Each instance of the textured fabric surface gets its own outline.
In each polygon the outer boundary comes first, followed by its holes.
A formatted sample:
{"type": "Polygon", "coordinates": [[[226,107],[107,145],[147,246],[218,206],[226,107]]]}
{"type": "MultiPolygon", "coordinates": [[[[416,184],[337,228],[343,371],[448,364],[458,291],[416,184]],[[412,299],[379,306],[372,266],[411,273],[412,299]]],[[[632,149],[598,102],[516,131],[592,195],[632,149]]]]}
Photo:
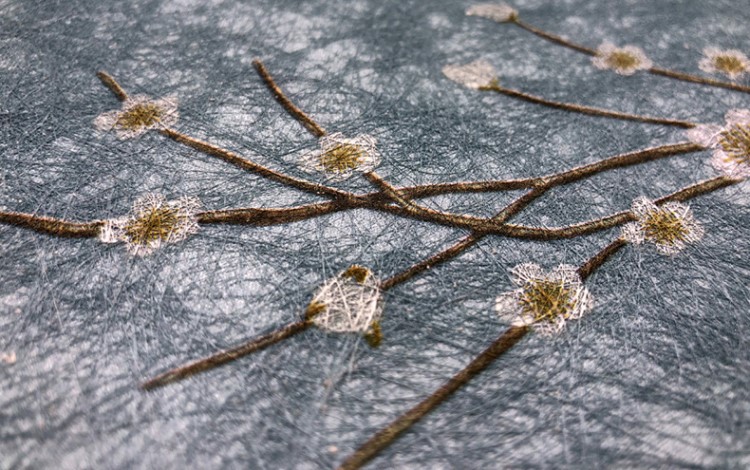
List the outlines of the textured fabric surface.
{"type": "MultiPolygon", "coordinates": [[[[255,74],[250,61],[259,56],[293,100],[332,132],[375,135],[382,158],[379,173],[396,185],[542,175],[641,148],[686,140],[682,130],[571,114],[460,87],[440,74],[444,65],[484,58],[497,68],[505,85],[556,99],[652,115],[720,124],[727,109],[750,107],[750,95],[640,74],[627,78],[591,67],[590,59],[513,27],[464,15],[470,1],[419,1],[137,0],[131,2],[0,0],[0,207],[81,221],[122,216],[143,193],[198,197],[207,209],[290,206],[317,199],[244,172],[151,132],[130,141],[94,129],[95,117],[120,105],[94,74],[100,69],[110,71],[131,94],[178,97],[180,118],[176,128],[293,175],[314,179],[297,166],[300,155],[316,147],[316,141],[280,108],[255,74]]],[[[209,226],[188,239],[140,258],[92,239],[63,239],[0,225],[0,355],[15,354],[16,361],[0,361],[0,468],[331,468],[378,429],[447,380],[506,328],[493,311],[496,296],[515,287],[508,271],[518,263],[578,265],[618,235],[617,229],[573,240],[536,242],[491,236],[463,255],[389,291],[385,297],[382,346],[373,350],[358,335],[334,335],[313,329],[255,355],[154,392],[140,392],[138,382],[178,364],[232,345],[299,318],[318,286],[351,264],[361,264],[383,279],[459,240],[466,231],[359,209],[276,227],[209,226]]],[[[627,246],[587,281],[594,309],[555,337],[530,336],[378,456],[372,468],[633,467],[750,467],[750,294],[748,290],[750,235],[747,182],[691,201],[691,207],[707,232],[703,240],[672,258],[640,246],[627,246]]],[[[712,46],[750,51],[747,1],[649,0],[517,0],[523,19],[596,48],[604,40],[640,46],[656,64],[697,74],[702,49],[712,46]]],[[[655,198],[715,174],[706,151],[610,172],[550,192],[513,221],[558,227],[627,209],[638,196],[655,198]]],[[[428,207],[489,216],[519,193],[442,196],[425,201],[428,207]]],[[[353,178],[335,185],[357,191],[371,190],[366,180],[353,178]]]]}

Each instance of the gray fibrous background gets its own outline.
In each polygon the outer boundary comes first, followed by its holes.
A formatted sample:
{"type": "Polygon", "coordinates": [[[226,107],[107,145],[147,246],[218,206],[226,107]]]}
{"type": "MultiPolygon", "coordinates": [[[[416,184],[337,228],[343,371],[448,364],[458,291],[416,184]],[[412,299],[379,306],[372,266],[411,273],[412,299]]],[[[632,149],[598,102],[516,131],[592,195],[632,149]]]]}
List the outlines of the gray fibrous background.
{"type": "MultiPolygon", "coordinates": [[[[120,105],[94,74],[104,68],[132,94],[179,97],[180,131],[221,145],[269,167],[312,179],[297,166],[299,155],[317,143],[275,103],[252,69],[251,60],[259,56],[292,98],[330,131],[375,134],[384,160],[378,171],[396,185],[541,175],[640,148],[685,140],[679,129],[573,115],[459,87],[441,75],[442,65],[484,58],[497,68],[505,85],[552,98],[631,112],[718,123],[728,109],[750,107],[750,96],[641,74],[626,78],[590,67],[590,59],[510,27],[463,14],[471,1],[418,1],[138,0],[133,2],[0,0],[0,207],[83,221],[124,215],[136,198],[148,192],[199,197],[207,209],[287,206],[315,200],[151,133],[126,142],[93,129],[93,118],[120,105]]],[[[330,468],[381,427],[448,379],[505,328],[493,311],[494,297],[513,287],[507,271],[519,262],[579,264],[618,235],[615,230],[574,240],[541,243],[490,236],[464,255],[386,293],[382,347],[373,350],[360,338],[311,330],[263,352],[150,394],[137,390],[137,383],[176,364],[235,344],[298,318],[318,285],[351,263],[366,265],[384,278],[459,240],[466,232],[361,209],[278,227],[209,226],[187,240],[142,258],[129,256],[122,245],[104,245],[95,240],[58,239],[7,226],[0,227],[0,354],[15,352],[16,364],[0,363],[0,468],[330,468]]],[[[750,467],[750,328],[747,255],[750,245],[747,184],[696,199],[690,204],[708,232],[702,242],[671,258],[644,247],[627,247],[588,280],[596,308],[556,337],[530,336],[385,451],[372,468],[629,467],[750,467]]],[[[747,6],[734,1],[516,1],[525,20],[593,47],[605,40],[640,45],[657,64],[696,74],[703,47],[750,49],[747,6]]],[[[614,171],[551,192],[514,220],[528,224],[558,226],[625,210],[637,196],[656,197],[715,174],[706,151],[614,171]]],[[[430,207],[490,216],[516,193],[439,197],[428,201],[430,207]]],[[[351,180],[340,185],[351,190],[370,190],[365,181],[351,180]]]]}

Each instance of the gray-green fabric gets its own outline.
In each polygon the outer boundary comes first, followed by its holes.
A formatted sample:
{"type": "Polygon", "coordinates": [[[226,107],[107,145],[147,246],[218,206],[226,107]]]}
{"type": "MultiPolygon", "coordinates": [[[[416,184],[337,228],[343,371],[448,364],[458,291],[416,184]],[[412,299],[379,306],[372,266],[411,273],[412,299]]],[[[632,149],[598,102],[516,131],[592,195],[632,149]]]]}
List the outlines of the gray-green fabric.
{"type": "MultiPolygon", "coordinates": [[[[376,135],[383,160],[378,172],[395,185],[543,175],[643,147],[685,141],[684,130],[570,114],[460,87],[440,74],[444,64],[486,59],[498,69],[504,85],[555,99],[650,115],[719,123],[728,109],[750,107],[750,95],[689,84],[641,73],[628,78],[592,68],[588,57],[546,42],[512,26],[464,15],[469,1],[181,1],[0,0],[0,208],[80,220],[119,217],[144,193],[199,197],[206,209],[288,206],[318,200],[194,151],[154,133],[126,141],[93,129],[93,118],[120,105],[94,74],[102,68],[113,74],[131,94],[179,97],[180,131],[216,143],[269,167],[313,180],[296,165],[300,155],[317,143],[280,108],[255,74],[250,61],[260,56],[292,99],[332,132],[376,135]]],[[[0,354],[16,353],[15,364],[0,362],[0,468],[299,468],[331,468],[381,427],[438,387],[506,328],[494,312],[495,296],[514,288],[507,271],[520,262],[579,264],[617,236],[617,229],[575,240],[538,243],[491,236],[463,255],[386,293],[382,347],[373,350],[359,337],[312,330],[255,355],[150,394],[137,390],[138,382],[179,363],[228,347],[299,318],[318,285],[352,263],[368,266],[383,279],[456,242],[467,232],[362,209],[276,227],[208,226],[184,242],[135,258],[121,245],[46,236],[10,226],[0,226],[0,354]]],[[[750,245],[747,183],[694,200],[690,206],[707,231],[704,240],[672,258],[647,247],[626,247],[588,281],[595,309],[554,338],[531,335],[381,454],[371,468],[745,468],[750,466],[750,328],[747,255],[750,245]]],[[[593,47],[604,41],[641,46],[656,64],[696,74],[704,47],[750,49],[748,1],[659,1],[517,0],[524,20],[593,47]]],[[[637,196],[657,197],[716,174],[707,151],[610,172],[549,193],[513,221],[557,227],[627,209],[637,196]]],[[[437,197],[426,202],[432,208],[490,216],[519,193],[437,197]]],[[[372,190],[363,177],[336,184],[355,191],[372,190]]]]}

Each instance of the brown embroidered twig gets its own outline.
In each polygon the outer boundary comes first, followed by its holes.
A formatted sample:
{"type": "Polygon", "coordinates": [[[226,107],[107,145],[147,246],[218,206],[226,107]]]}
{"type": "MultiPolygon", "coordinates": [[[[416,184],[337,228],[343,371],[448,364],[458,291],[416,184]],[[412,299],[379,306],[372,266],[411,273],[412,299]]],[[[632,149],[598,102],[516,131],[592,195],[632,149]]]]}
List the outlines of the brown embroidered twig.
{"type": "Polygon", "coordinates": [[[125,91],[113,77],[104,71],[99,71],[96,75],[100,80],[116,97],[120,101],[125,101],[129,98],[125,91]]]}
{"type": "MultiPolygon", "coordinates": [[[[741,85],[736,83],[728,82],[697,76],[682,72],[652,66],[645,70],[651,74],[687,82],[709,86],[723,88],[746,93],[750,93],[750,86],[741,85]]],[[[521,20],[516,16],[507,21],[519,27],[548,41],[591,56],[597,56],[597,50],[586,47],[535,27],[521,20]]]]}
{"type": "MultiPolygon", "coordinates": [[[[300,190],[318,195],[325,195],[337,199],[351,201],[357,198],[354,194],[317,183],[314,183],[286,175],[251,161],[232,152],[195,138],[188,136],[173,129],[161,127],[158,131],[163,135],[203,153],[223,160],[229,163],[268,179],[275,181],[300,190]]],[[[123,89],[115,79],[104,71],[96,73],[100,79],[119,99],[124,100],[127,96],[123,89]]]]}
{"type": "Polygon", "coordinates": [[[32,230],[37,232],[60,237],[75,238],[90,238],[98,236],[101,228],[105,222],[99,220],[90,222],[77,222],[37,215],[15,212],[0,212],[0,223],[2,223],[32,230]]]}
{"type": "Polygon", "coordinates": [[[689,121],[660,118],[640,115],[625,113],[571,103],[560,102],[551,100],[516,90],[500,86],[499,83],[495,82],[487,86],[480,87],[479,90],[484,91],[492,91],[529,102],[549,107],[587,115],[624,120],[686,128],[694,128],[697,124],[689,121]]]}
{"type": "Polygon", "coordinates": [[[328,134],[322,126],[321,126],[305,113],[290,100],[276,83],[261,60],[257,58],[252,61],[254,67],[268,89],[270,90],[274,97],[285,110],[299,122],[313,135],[318,138],[328,134]]]}
{"type": "MultiPolygon", "coordinates": [[[[635,215],[630,211],[624,211],[602,218],[558,228],[540,227],[529,227],[511,224],[506,224],[502,235],[515,238],[543,240],[553,240],[578,237],[615,227],[636,219],[635,215]]],[[[685,201],[738,183],[741,181],[724,176],[721,176],[693,184],[653,201],[658,205],[670,202],[685,201]]]]}
{"type": "MultiPolygon", "coordinates": [[[[343,461],[337,470],[354,470],[360,468],[375,457],[380,452],[386,448],[415,423],[441,404],[515,345],[530,331],[529,326],[511,326],[494,341],[488,348],[478,355],[463,369],[418,404],[389,423],[359,447],[343,461]]],[[[579,268],[578,272],[582,279],[587,278],[617,251],[628,243],[618,238],[588,260],[579,268]]]]}
{"type": "Polygon", "coordinates": [[[626,241],[620,238],[618,238],[612,242],[588,260],[578,269],[578,273],[582,280],[584,281],[593,274],[594,271],[602,265],[612,256],[625,246],[628,245],[626,241]]]}
{"type": "Polygon", "coordinates": [[[358,199],[354,194],[317,183],[310,182],[283,174],[251,161],[232,152],[195,138],[186,135],[171,129],[162,129],[158,131],[163,135],[203,153],[219,158],[238,167],[263,177],[312,194],[323,195],[346,201],[352,201],[358,199]]]}
{"type": "Polygon", "coordinates": [[[483,371],[525,336],[529,331],[528,327],[511,327],[498,337],[493,343],[477,356],[464,368],[432,394],[378,432],[348,457],[337,469],[342,470],[352,470],[360,468],[374,457],[411,426],[447,399],[454,393],[483,371]]]}
{"type": "Polygon", "coordinates": [[[261,350],[308,329],[313,324],[306,320],[302,320],[288,324],[269,333],[247,342],[237,347],[222,351],[170,370],[144,382],[139,386],[143,390],[152,390],[181,380],[207,370],[220,366],[257,351],[261,350]]]}
{"type": "MultiPolygon", "coordinates": [[[[623,154],[554,174],[533,178],[502,181],[468,182],[446,183],[396,188],[380,179],[393,193],[390,197],[382,192],[373,192],[341,200],[284,208],[242,208],[200,212],[195,215],[199,224],[228,224],[262,226],[290,223],[354,208],[365,208],[382,211],[404,217],[414,218],[444,225],[465,227],[467,219],[447,213],[426,210],[420,206],[408,208],[387,204],[396,196],[413,199],[453,193],[485,192],[537,188],[545,191],[553,187],[571,183],[610,170],[677,155],[699,151],[703,148],[693,143],[677,143],[623,154]]],[[[510,237],[544,239],[570,238],[617,226],[629,220],[626,211],[598,220],[556,229],[543,229],[505,224],[505,219],[469,218],[469,228],[475,227],[484,234],[497,234],[510,237]]],[[[48,219],[30,214],[7,213],[0,222],[36,230],[51,235],[70,236],[63,233],[79,233],[94,224],[102,225],[101,221],[81,223],[59,219],[48,219]],[[70,227],[67,231],[60,232],[60,227],[70,227]],[[59,233],[47,228],[56,226],[59,233]]],[[[726,178],[719,178],[713,183],[722,187],[736,181],[726,178]]],[[[544,192],[540,191],[526,198],[526,205],[544,192]]],[[[699,186],[685,191],[702,190],[699,186]]],[[[92,230],[89,236],[97,236],[92,230]]]]}
{"type": "MultiPolygon", "coordinates": [[[[315,137],[320,138],[328,134],[324,128],[292,102],[277,84],[261,60],[256,58],[253,62],[254,67],[279,104],[295,119],[315,137]]],[[[364,176],[388,197],[400,205],[410,213],[426,213],[435,215],[436,211],[430,211],[408,200],[397,192],[399,191],[387,182],[374,171],[364,172],[364,176]]],[[[347,149],[339,146],[335,159],[339,162],[333,166],[346,168],[359,164],[361,152],[358,148],[350,144],[347,149]]]]}

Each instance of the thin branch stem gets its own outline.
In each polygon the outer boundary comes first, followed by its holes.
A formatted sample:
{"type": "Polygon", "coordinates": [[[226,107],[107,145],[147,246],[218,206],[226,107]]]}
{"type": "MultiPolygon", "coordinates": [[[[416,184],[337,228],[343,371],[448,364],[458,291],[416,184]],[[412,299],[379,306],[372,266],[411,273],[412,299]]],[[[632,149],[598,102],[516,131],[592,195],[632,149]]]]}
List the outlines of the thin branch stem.
{"type": "Polygon", "coordinates": [[[524,337],[529,331],[528,327],[511,327],[502,334],[488,347],[471,361],[465,368],[460,371],[431,395],[392,422],[373,436],[345,460],[337,469],[341,470],[352,470],[360,468],[374,457],[411,426],[447,399],[454,393],[483,371],[524,337]]]}
{"type": "MultiPolygon", "coordinates": [[[[448,261],[458,256],[482,240],[489,233],[474,231],[446,249],[422,261],[418,262],[406,269],[393,275],[381,282],[380,286],[381,290],[385,291],[409,280],[419,274],[435,266],[448,261]]],[[[492,221],[501,224],[520,211],[547,190],[543,188],[538,188],[530,191],[518,198],[493,217],[492,221]]]]}
{"type": "MultiPolygon", "coordinates": [[[[391,199],[383,192],[372,192],[346,199],[286,208],[241,208],[200,212],[196,215],[200,224],[228,224],[262,226],[290,223],[355,208],[365,208],[451,226],[462,226],[467,221],[461,218],[453,219],[454,215],[422,208],[412,203],[409,209],[388,204],[391,199]]],[[[503,181],[467,182],[447,183],[395,188],[386,182],[392,194],[406,200],[452,193],[487,192],[512,189],[549,188],[574,182],[602,172],[675,155],[702,150],[700,146],[689,143],[677,143],[623,154],[554,174],[541,177],[503,181]]],[[[520,238],[550,239],[567,238],[587,234],[613,227],[627,221],[627,211],[598,220],[556,229],[543,229],[505,224],[506,217],[489,219],[472,217],[470,224],[486,234],[490,233],[520,238]]],[[[82,223],[18,213],[7,213],[0,222],[37,230],[47,234],[65,236],[96,236],[92,224],[102,225],[101,221],[82,223]]],[[[732,179],[722,179],[713,183],[722,186],[734,183],[732,179]]],[[[525,205],[538,196],[526,196],[525,205]]],[[[435,265],[430,260],[425,260],[429,265],[435,265]]],[[[510,208],[511,216],[517,212],[510,208]]],[[[689,188],[684,191],[695,191],[689,188]]]]}
{"type": "Polygon", "coordinates": [[[627,244],[627,242],[621,238],[617,238],[593,256],[586,261],[583,265],[578,268],[578,273],[583,282],[592,275],[591,274],[627,244]]]}
{"type": "Polygon", "coordinates": [[[682,72],[656,67],[652,67],[646,71],[654,75],[666,77],[686,82],[727,89],[746,93],[750,93],[750,86],[746,86],[740,84],[702,77],[682,72]]]}
{"type": "MultiPolygon", "coordinates": [[[[502,235],[514,238],[541,240],[553,240],[577,237],[616,227],[630,221],[637,220],[631,211],[623,211],[612,215],[601,218],[564,227],[551,228],[547,227],[532,227],[510,224],[506,224],[502,235]]],[[[736,184],[742,181],[723,176],[698,182],[655,200],[657,205],[672,201],[685,201],[736,184]]]]}
{"type": "MultiPolygon", "coordinates": [[[[325,195],[337,199],[351,201],[358,197],[354,194],[317,183],[314,183],[286,175],[251,161],[228,150],[213,145],[209,143],[183,134],[173,129],[163,128],[158,131],[163,135],[203,153],[219,158],[243,169],[263,177],[295,188],[300,190],[318,195],[325,195]]],[[[104,71],[100,71],[97,75],[108,88],[121,100],[126,99],[127,95],[123,89],[115,79],[104,71]]]]}
{"type": "Polygon", "coordinates": [[[364,173],[364,177],[374,185],[380,189],[387,196],[395,202],[411,212],[429,211],[429,209],[424,208],[406,199],[400,194],[398,189],[393,186],[374,171],[364,173]]]}
{"type": "Polygon", "coordinates": [[[104,71],[99,71],[96,75],[100,80],[116,97],[120,101],[125,101],[129,98],[125,91],[113,77],[104,71]]]}
{"type": "Polygon", "coordinates": [[[315,137],[320,138],[327,134],[326,130],[305,113],[290,100],[276,83],[260,59],[257,58],[252,61],[254,67],[266,86],[280,105],[315,137]]]}
{"type": "Polygon", "coordinates": [[[596,56],[596,50],[573,42],[560,36],[556,35],[535,27],[521,20],[517,16],[508,21],[523,29],[548,41],[590,56],[596,56]]]}
{"type": "Polygon", "coordinates": [[[480,87],[479,90],[496,92],[511,97],[556,109],[560,109],[571,112],[601,117],[640,122],[651,124],[656,124],[686,128],[693,128],[698,124],[688,121],[660,118],[626,113],[571,103],[560,102],[551,100],[523,92],[503,87],[498,84],[493,84],[486,86],[480,87]]]}
{"type": "Polygon", "coordinates": [[[265,208],[261,209],[251,208],[244,208],[208,211],[201,212],[196,215],[200,224],[227,224],[261,226],[280,225],[309,219],[331,213],[350,209],[354,206],[339,204],[335,202],[326,202],[286,208],[265,208]]]}
{"type": "Polygon", "coordinates": [[[238,167],[270,180],[275,181],[312,194],[329,196],[341,200],[356,200],[357,196],[351,193],[320,184],[311,182],[286,175],[251,161],[237,154],[206,142],[186,135],[172,129],[167,128],[158,130],[163,135],[179,143],[183,144],[208,155],[219,158],[238,167]]]}
{"type": "Polygon", "coordinates": [[[308,329],[313,324],[306,319],[288,324],[269,333],[249,341],[237,347],[221,351],[170,370],[144,382],[139,386],[142,390],[147,391],[156,389],[228,363],[254,352],[259,351],[308,329]]]}
{"type": "Polygon", "coordinates": [[[11,225],[35,231],[39,233],[61,237],[72,238],[90,238],[97,237],[104,222],[99,220],[90,222],[77,222],[49,217],[17,212],[0,212],[0,223],[11,225]]]}
{"type": "MultiPolygon", "coordinates": [[[[728,89],[746,93],[750,93],[750,86],[741,85],[736,83],[707,78],[702,77],[686,73],[658,67],[652,67],[646,70],[650,74],[692,83],[728,89]]],[[[590,56],[597,56],[597,51],[535,27],[516,18],[509,21],[519,27],[548,41],[590,56]]]]}
{"type": "MultiPolygon", "coordinates": [[[[490,346],[477,356],[463,369],[456,374],[444,384],[419,403],[377,432],[343,461],[337,470],[355,470],[360,468],[375,457],[379,453],[386,448],[414,424],[444,402],[476,376],[483,371],[520,341],[530,330],[530,326],[511,326],[494,341],[490,346]]],[[[607,260],[628,243],[618,238],[605,247],[579,267],[578,272],[582,279],[586,279],[607,260]]]]}

